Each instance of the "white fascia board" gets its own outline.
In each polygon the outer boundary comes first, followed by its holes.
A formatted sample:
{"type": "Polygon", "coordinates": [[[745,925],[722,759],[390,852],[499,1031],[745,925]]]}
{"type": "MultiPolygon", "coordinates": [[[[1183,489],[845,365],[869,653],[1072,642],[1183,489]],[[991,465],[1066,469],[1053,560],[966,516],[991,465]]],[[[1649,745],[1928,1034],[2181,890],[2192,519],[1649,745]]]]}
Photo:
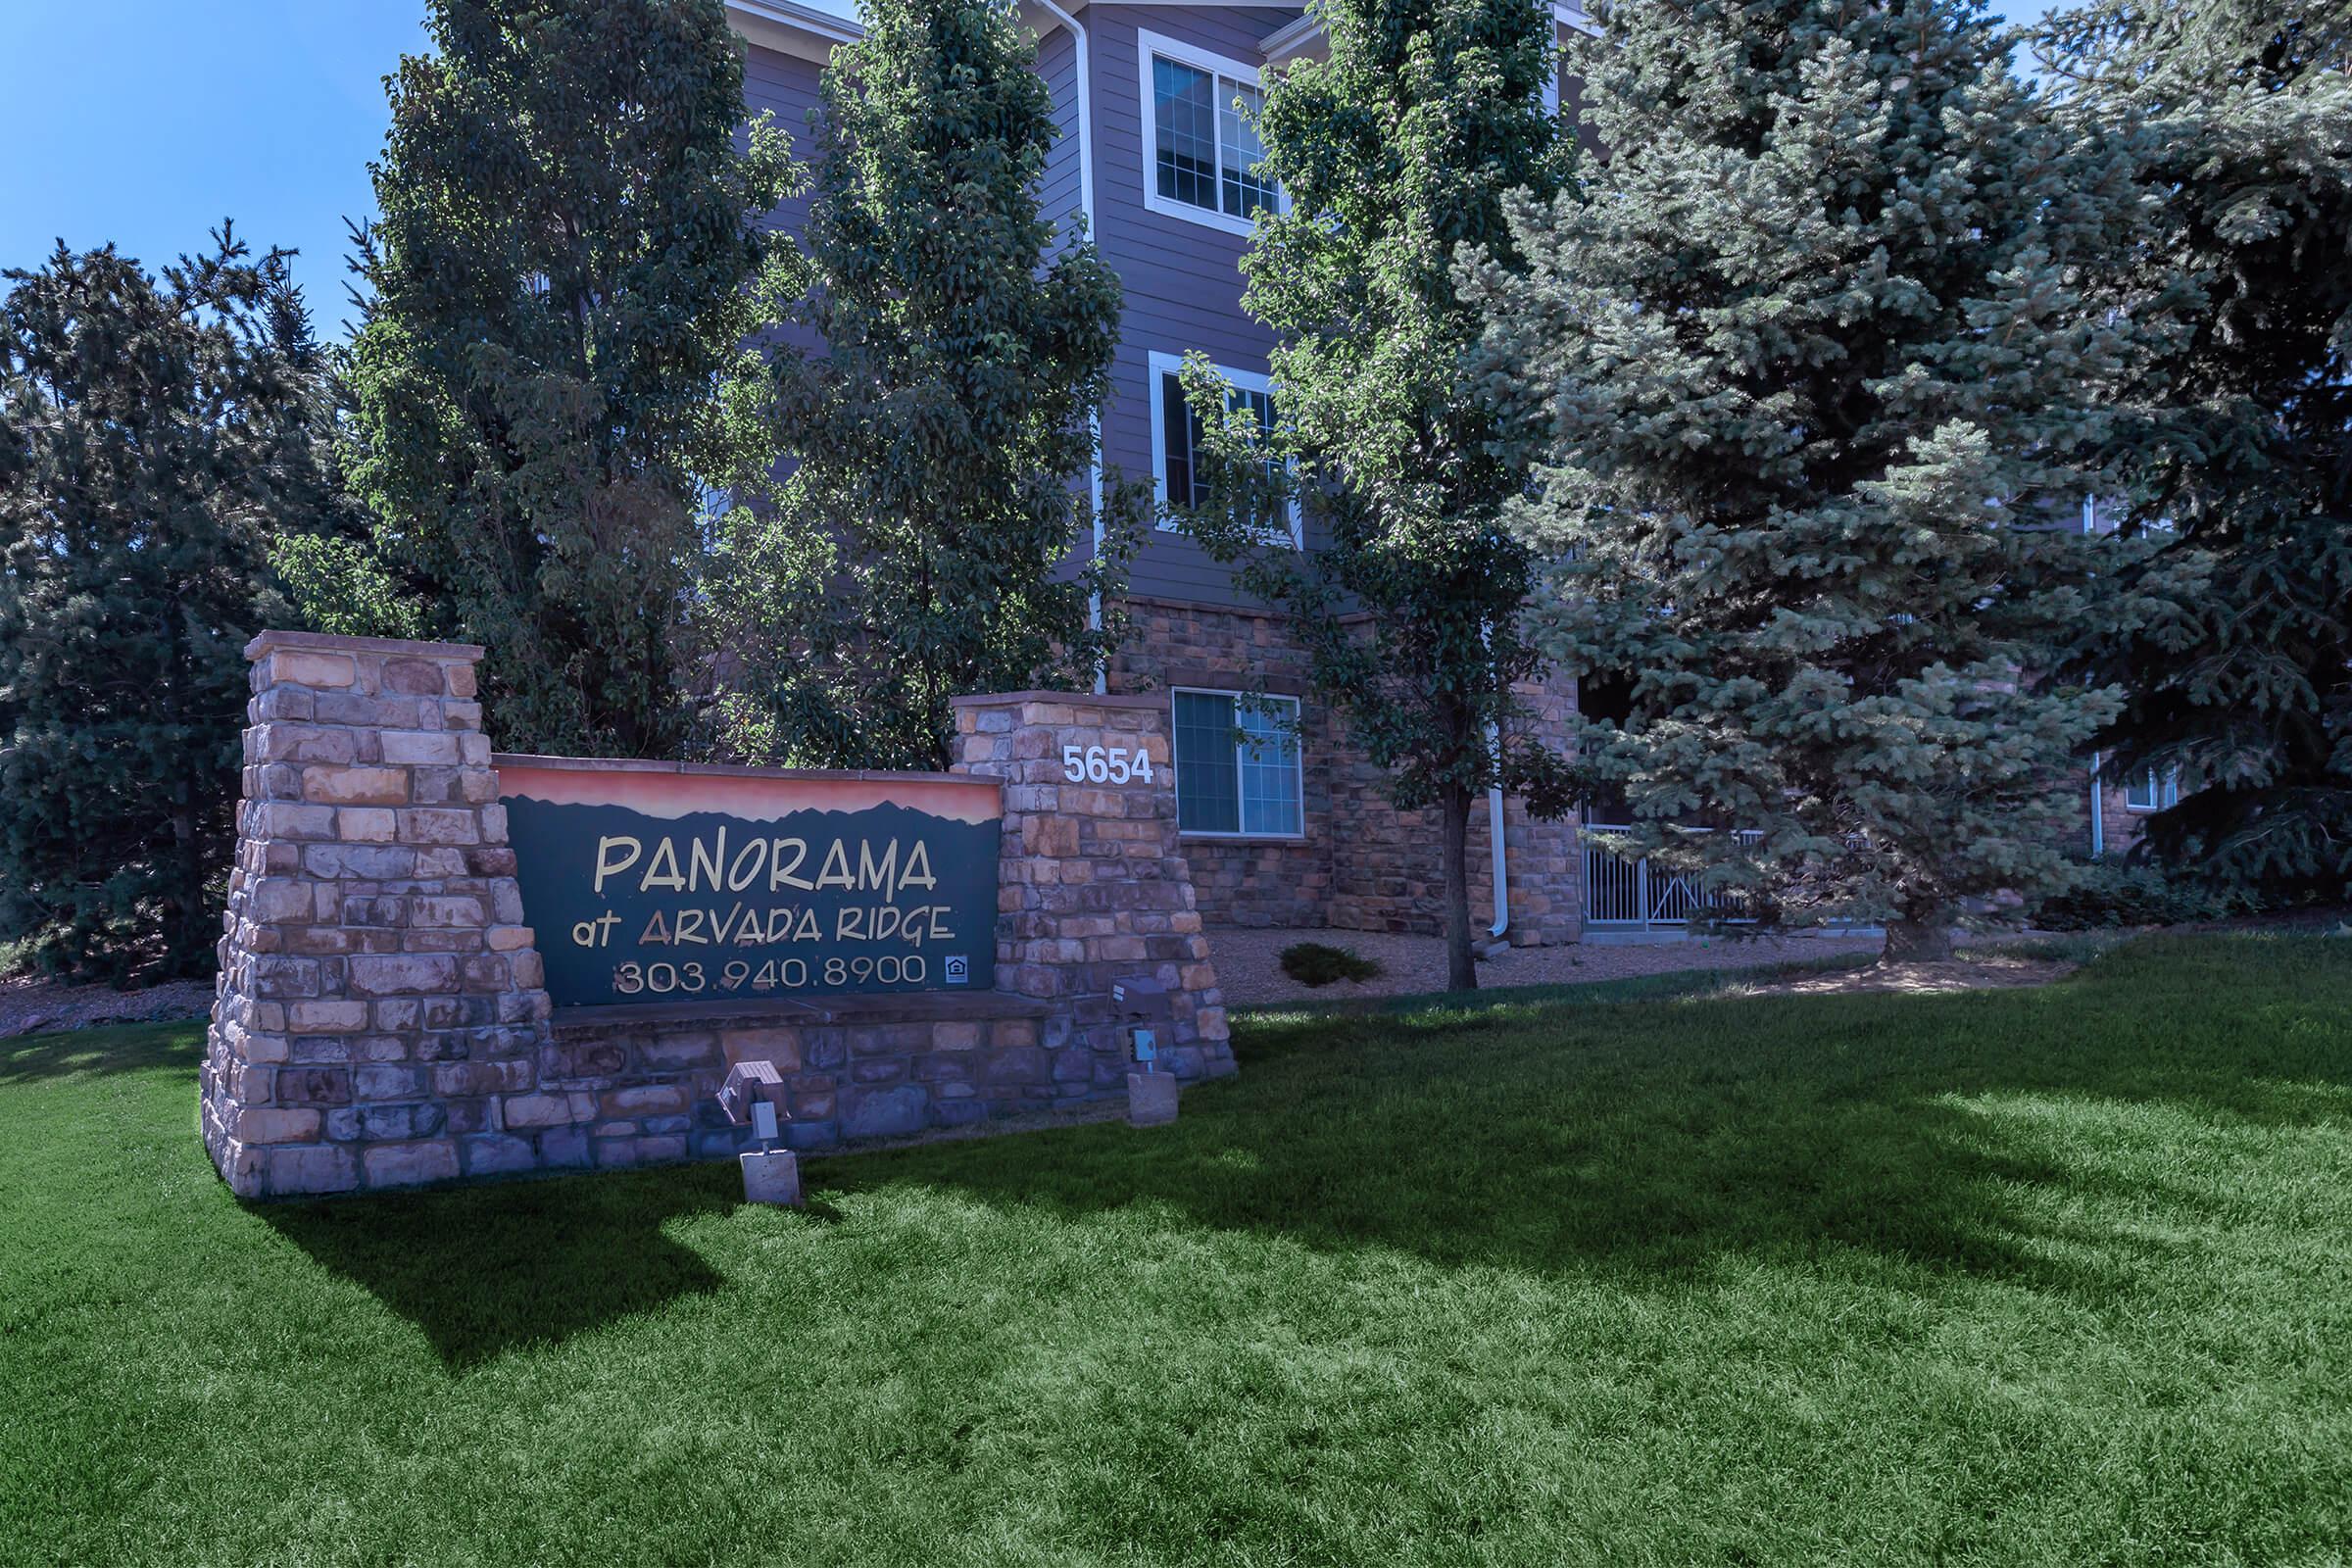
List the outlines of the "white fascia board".
{"type": "Polygon", "coordinates": [[[726,0],[725,9],[730,27],[747,42],[820,64],[827,60],[834,45],[863,36],[853,0],[726,0]]]}
{"type": "MultiPolygon", "coordinates": [[[[1276,68],[1300,59],[1325,60],[1329,55],[1328,37],[1320,18],[1310,10],[1293,23],[1264,37],[1260,45],[1265,64],[1276,68]]],[[[1551,10],[1556,29],[1598,36],[1599,27],[1582,6],[1566,0],[1554,0],[1551,10]]],[[[1099,4],[1143,3],[1143,0],[1094,0],[1099,4]]]]}

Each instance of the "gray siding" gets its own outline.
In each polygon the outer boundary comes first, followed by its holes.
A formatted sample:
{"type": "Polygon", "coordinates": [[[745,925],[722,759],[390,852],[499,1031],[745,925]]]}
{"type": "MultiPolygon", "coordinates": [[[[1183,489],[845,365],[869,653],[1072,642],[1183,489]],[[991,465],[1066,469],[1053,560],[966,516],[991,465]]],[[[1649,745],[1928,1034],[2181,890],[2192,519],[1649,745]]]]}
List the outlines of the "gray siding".
{"type": "MultiPolygon", "coordinates": [[[[1149,354],[1200,351],[1234,368],[1264,373],[1273,337],[1242,311],[1240,263],[1247,237],[1146,210],[1139,27],[1250,65],[1259,59],[1259,40],[1298,18],[1298,8],[1151,8],[1091,6],[1082,16],[1090,38],[1096,239],[1123,283],[1122,336],[1102,423],[1106,465],[1133,478],[1149,481],[1153,461],[1149,354]]],[[[1049,157],[1040,199],[1064,237],[1079,210],[1075,41],[1058,26],[1041,37],[1039,59],[1063,133],[1049,157]]],[[[1176,533],[1152,531],[1133,564],[1129,587],[1139,595],[1215,605],[1245,604],[1227,569],[1176,533]]],[[[820,66],[751,44],[745,69],[747,109],[771,112],[805,159],[816,152],[807,116],[817,103],[820,66]]],[[[771,221],[796,232],[807,220],[806,196],[784,203],[771,221]]]]}
{"type": "MultiPolygon", "coordinates": [[[[818,85],[822,68],[814,63],[755,45],[746,45],[745,93],[747,114],[770,113],[776,125],[790,135],[795,155],[805,161],[812,159],[816,148],[808,116],[819,103],[818,85]]],[[[806,193],[782,204],[771,217],[770,226],[801,232],[809,208],[806,193]]]]}
{"type": "Polygon", "coordinates": [[[1055,245],[1066,244],[1076,231],[1076,220],[1082,209],[1079,185],[1080,164],[1078,135],[1076,55],[1074,39],[1067,29],[1056,26],[1039,40],[1038,68],[1047,84],[1053,104],[1054,122],[1060,133],[1049,153],[1040,190],[1041,211],[1055,222],[1055,245]]]}
{"type": "MultiPolygon", "coordinates": [[[[1264,372],[1273,338],[1241,309],[1243,236],[1147,210],[1139,28],[1249,64],[1258,62],[1260,39],[1298,19],[1298,9],[1104,7],[1083,13],[1091,37],[1098,239],[1124,283],[1122,340],[1102,427],[1106,463],[1129,475],[1148,479],[1153,466],[1148,356],[1154,350],[1177,356],[1196,349],[1236,369],[1264,372]]],[[[1229,571],[1177,533],[1153,532],[1131,567],[1131,589],[1141,595],[1224,606],[1243,602],[1229,571]]]]}

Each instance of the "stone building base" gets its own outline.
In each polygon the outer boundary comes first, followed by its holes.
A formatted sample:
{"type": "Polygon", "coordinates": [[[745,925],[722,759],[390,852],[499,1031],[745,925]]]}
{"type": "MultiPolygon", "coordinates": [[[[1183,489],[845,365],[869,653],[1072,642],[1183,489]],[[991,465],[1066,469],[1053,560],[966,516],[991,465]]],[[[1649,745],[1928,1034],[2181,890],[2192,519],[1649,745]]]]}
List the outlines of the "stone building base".
{"type": "MultiPolygon", "coordinates": [[[[1300,700],[1303,834],[1285,838],[1181,837],[1200,910],[1211,924],[1437,934],[1446,928],[1440,829],[1432,812],[1398,810],[1385,794],[1386,774],[1349,742],[1344,721],[1311,692],[1306,656],[1275,612],[1134,597],[1127,601],[1133,631],[1108,670],[1110,689],[1158,704],[1165,723],[1173,688],[1267,693],[1300,700]]],[[[1509,942],[1528,947],[1580,940],[1583,864],[1575,820],[1534,820],[1521,800],[1509,799],[1503,808],[1509,942]]],[[[1471,913],[1482,935],[1494,920],[1492,812],[1481,799],[1470,818],[1471,913]]],[[[1536,735],[1566,751],[1576,699],[1572,680],[1522,689],[1536,735]]]]}

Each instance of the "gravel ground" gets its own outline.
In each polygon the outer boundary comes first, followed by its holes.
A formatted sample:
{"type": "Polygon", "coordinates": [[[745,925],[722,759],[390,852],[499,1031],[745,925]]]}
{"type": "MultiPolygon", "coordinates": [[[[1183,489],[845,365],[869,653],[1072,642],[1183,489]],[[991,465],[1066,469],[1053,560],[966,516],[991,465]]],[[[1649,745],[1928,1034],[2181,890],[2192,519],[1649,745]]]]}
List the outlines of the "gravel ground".
{"type": "Polygon", "coordinates": [[[121,991],[102,985],[65,986],[34,976],[0,977],[0,1039],[39,1032],[60,1031],[109,1024],[202,1017],[210,1011],[216,987],[210,981],[179,981],[140,990],[121,991]]]}
{"type": "MultiPolygon", "coordinates": [[[[1207,930],[1210,954],[1227,1005],[1248,1006],[1300,1001],[1326,1002],[1435,992],[1446,989],[1444,941],[1439,937],[1330,930],[1214,928],[1207,930]],[[1384,973],[1367,982],[1339,981],[1311,989],[1293,980],[1280,968],[1279,954],[1288,946],[1305,940],[1348,949],[1383,965],[1384,973]]],[[[1479,965],[1479,985],[1491,988],[1599,982],[1681,970],[1757,967],[1840,954],[1873,954],[1883,945],[1876,936],[1689,940],[1646,944],[1583,944],[1511,950],[1479,965]]]]}

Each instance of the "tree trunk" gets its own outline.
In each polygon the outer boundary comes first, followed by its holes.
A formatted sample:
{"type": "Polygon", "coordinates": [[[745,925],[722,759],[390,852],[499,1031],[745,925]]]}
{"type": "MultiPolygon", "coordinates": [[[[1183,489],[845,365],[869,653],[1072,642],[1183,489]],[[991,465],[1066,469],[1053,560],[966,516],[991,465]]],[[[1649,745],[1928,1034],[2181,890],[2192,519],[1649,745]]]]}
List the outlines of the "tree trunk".
{"type": "Polygon", "coordinates": [[[1948,910],[1940,904],[1921,909],[1907,910],[1887,924],[1881,963],[1938,962],[1949,960],[1953,955],[1948,910]]]}
{"type": "Polygon", "coordinates": [[[1465,991],[1477,989],[1468,888],[1467,824],[1470,801],[1467,793],[1455,787],[1445,792],[1442,805],[1443,852],[1446,927],[1448,990],[1465,991]]]}

